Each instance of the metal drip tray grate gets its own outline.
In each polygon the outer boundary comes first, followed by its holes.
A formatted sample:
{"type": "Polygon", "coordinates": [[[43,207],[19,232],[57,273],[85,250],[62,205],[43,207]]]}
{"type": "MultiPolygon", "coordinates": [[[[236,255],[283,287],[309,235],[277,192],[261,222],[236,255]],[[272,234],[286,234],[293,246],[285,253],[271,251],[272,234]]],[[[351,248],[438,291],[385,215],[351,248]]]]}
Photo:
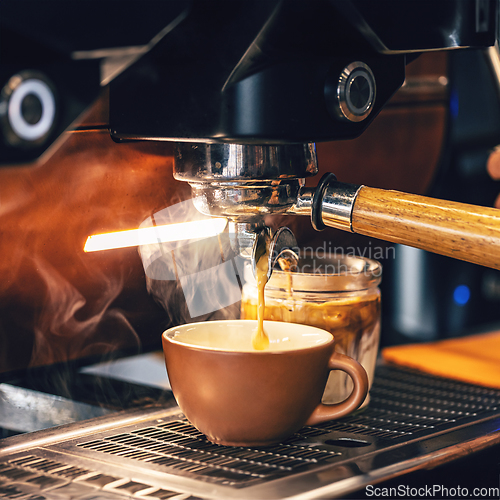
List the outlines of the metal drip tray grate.
{"type": "Polygon", "coordinates": [[[337,421],[328,422],[319,427],[325,429],[352,432],[391,440],[399,438],[419,437],[459,425],[464,422],[500,411],[500,391],[442,379],[393,367],[383,366],[378,369],[376,378],[370,393],[370,404],[366,410],[337,421]]]}
{"type": "MultiPolygon", "coordinates": [[[[222,484],[237,486],[246,485],[258,479],[268,479],[294,471],[311,464],[327,463],[341,454],[337,451],[285,444],[259,449],[252,449],[240,447],[229,447],[212,444],[187,421],[175,420],[174,421],[152,427],[141,428],[130,433],[113,435],[106,438],[83,443],[76,445],[82,448],[168,467],[186,472],[195,474],[222,484]]],[[[318,430],[314,435],[330,431],[318,430]]]]}
{"type": "Polygon", "coordinates": [[[113,420],[112,415],[92,420],[74,430],[70,425],[63,435],[41,431],[31,446],[21,436],[5,439],[0,446],[0,496],[14,488],[61,493],[64,489],[88,496],[90,491],[99,491],[99,497],[171,498],[180,495],[202,498],[270,498],[339,496],[362,487],[370,482],[387,477],[387,469],[398,474],[432,461],[434,456],[454,458],[463,442],[474,443],[477,448],[500,442],[500,391],[483,388],[382,365],[377,372],[367,408],[345,418],[312,427],[306,427],[285,442],[275,446],[263,448],[228,447],[212,444],[185,419],[178,409],[163,410],[156,408],[113,420]]]}

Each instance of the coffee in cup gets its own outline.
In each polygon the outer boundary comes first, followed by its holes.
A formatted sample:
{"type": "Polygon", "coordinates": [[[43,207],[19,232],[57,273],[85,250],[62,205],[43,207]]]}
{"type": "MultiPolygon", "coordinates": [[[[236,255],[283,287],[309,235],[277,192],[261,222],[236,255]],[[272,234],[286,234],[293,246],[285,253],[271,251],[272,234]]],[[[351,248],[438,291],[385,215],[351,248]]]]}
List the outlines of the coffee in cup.
{"type": "Polygon", "coordinates": [[[264,446],[283,441],[305,425],[313,425],[347,415],[359,407],[365,398],[368,388],[367,374],[361,365],[348,356],[335,352],[333,335],[322,329],[304,325],[265,321],[264,326],[270,345],[264,350],[255,350],[252,345],[252,336],[257,326],[256,320],[225,320],[187,324],[171,328],[164,332],[162,338],[167,370],[173,393],[180,408],[189,421],[213,443],[236,446],[264,446]],[[332,405],[323,405],[321,401],[330,370],[342,370],[352,378],[354,387],[350,395],[342,402],[332,405]]]}

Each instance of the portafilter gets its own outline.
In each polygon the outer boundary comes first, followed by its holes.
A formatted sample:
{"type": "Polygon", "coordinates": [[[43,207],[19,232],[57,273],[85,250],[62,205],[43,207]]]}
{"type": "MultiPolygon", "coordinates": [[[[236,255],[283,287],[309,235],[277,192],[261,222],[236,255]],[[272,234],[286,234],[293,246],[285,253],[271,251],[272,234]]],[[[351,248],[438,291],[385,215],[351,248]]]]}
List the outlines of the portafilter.
{"type": "Polygon", "coordinates": [[[313,227],[319,231],[328,226],[392,242],[411,246],[484,266],[500,269],[500,213],[498,209],[435,199],[423,196],[339,182],[333,173],[325,174],[316,188],[305,187],[305,178],[314,175],[318,172],[315,144],[260,145],[176,143],[174,177],[191,185],[194,204],[199,211],[207,215],[228,217],[233,250],[253,260],[254,268],[256,256],[263,253],[262,245],[271,246],[269,275],[278,257],[286,249],[296,247],[296,242],[290,230],[281,230],[272,234],[263,221],[266,215],[285,214],[310,216],[313,227]]]}

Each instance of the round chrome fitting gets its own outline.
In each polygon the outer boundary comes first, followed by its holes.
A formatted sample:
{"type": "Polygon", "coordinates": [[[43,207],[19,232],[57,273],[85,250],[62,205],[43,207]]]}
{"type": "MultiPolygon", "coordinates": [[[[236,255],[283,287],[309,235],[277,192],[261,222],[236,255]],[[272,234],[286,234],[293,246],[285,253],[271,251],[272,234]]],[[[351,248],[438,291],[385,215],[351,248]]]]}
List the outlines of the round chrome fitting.
{"type": "Polygon", "coordinates": [[[0,118],[6,142],[12,146],[30,147],[42,144],[52,132],[56,124],[57,106],[54,88],[48,78],[38,72],[30,71],[25,71],[12,76],[1,91],[0,100],[0,118]]]}
{"type": "Polygon", "coordinates": [[[370,68],[364,63],[359,61],[355,61],[346,66],[341,73],[338,81],[337,90],[337,100],[339,116],[344,119],[353,122],[359,122],[365,119],[372,111],[376,96],[376,87],[375,78],[370,68]]]}

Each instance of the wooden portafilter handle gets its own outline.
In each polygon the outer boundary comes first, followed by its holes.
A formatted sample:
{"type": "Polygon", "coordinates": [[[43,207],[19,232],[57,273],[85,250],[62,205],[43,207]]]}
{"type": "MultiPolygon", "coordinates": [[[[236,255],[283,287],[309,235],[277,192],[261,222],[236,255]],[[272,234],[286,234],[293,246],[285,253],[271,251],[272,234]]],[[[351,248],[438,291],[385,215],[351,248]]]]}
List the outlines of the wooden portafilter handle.
{"type": "Polygon", "coordinates": [[[500,210],[493,208],[435,199],[423,196],[337,182],[333,174],[326,174],[320,182],[314,194],[311,208],[313,225],[319,230],[327,226],[334,227],[392,242],[411,246],[465,261],[493,268],[500,269],[500,210]]]}

